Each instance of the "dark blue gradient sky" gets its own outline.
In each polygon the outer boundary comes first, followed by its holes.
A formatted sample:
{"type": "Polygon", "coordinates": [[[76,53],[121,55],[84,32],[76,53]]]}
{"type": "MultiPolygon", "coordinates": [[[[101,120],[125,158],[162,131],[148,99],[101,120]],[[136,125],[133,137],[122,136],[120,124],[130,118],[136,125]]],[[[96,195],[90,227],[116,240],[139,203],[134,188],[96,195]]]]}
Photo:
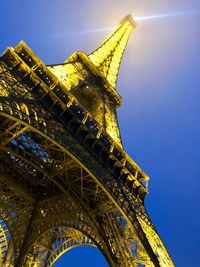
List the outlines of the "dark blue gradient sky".
{"type": "MultiPolygon", "coordinates": [[[[200,124],[199,120],[200,108],[200,4],[200,0],[120,0],[89,0],[82,1],[46,0],[31,1],[23,0],[0,0],[0,49],[1,53],[8,46],[15,46],[22,38],[40,58],[47,64],[63,62],[73,51],[80,50],[90,54],[105,38],[110,32],[85,33],[88,31],[103,28],[117,26],[119,22],[125,15],[131,13],[134,17],[162,14],[175,14],[164,18],[140,21],[130,40],[122,62],[118,83],[118,90],[123,98],[123,105],[118,111],[119,121],[124,145],[126,150],[150,177],[149,189],[150,193],[146,199],[146,207],[161,237],[178,267],[198,267],[200,260],[200,201],[199,193],[200,181],[200,124]]],[[[62,256],[55,266],[74,266],[78,267],[89,266],[107,266],[99,252],[93,248],[77,248],[62,256]]]]}

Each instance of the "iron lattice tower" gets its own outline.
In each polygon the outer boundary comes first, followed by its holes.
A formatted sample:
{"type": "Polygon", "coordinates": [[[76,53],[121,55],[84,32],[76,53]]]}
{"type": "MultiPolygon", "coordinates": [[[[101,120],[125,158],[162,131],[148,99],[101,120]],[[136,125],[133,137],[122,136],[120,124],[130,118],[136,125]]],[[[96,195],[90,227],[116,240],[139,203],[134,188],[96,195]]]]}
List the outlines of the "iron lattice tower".
{"type": "Polygon", "coordinates": [[[121,98],[115,89],[118,72],[122,56],[131,32],[136,25],[131,16],[127,16],[113,34],[89,56],[79,51],[75,53],[62,64],[47,66],[38,58],[26,44],[22,42],[14,48],[7,48],[0,58],[0,196],[0,256],[1,266],[35,266],[51,266],[66,251],[76,246],[84,245],[97,246],[102,252],[111,266],[174,266],[172,261],[153,225],[144,207],[144,199],[147,192],[148,177],[130,157],[125,152],[121,142],[116,113],[116,108],[121,105],[121,98]]]}

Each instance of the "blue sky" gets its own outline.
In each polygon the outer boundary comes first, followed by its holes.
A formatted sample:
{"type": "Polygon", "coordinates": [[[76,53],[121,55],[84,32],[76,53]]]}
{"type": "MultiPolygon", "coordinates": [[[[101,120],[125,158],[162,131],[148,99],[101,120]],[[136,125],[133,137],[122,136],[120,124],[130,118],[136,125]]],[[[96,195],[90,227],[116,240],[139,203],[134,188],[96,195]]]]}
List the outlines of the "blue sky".
{"type": "MultiPolygon", "coordinates": [[[[110,32],[86,32],[98,29],[116,26],[125,15],[131,14],[135,17],[163,14],[170,14],[170,16],[154,19],[139,21],[137,28],[132,35],[122,61],[118,82],[118,91],[123,99],[123,104],[118,111],[119,123],[125,149],[150,177],[149,189],[150,193],[146,198],[146,207],[161,237],[168,249],[177,267],[199,266],[200,252],[200,199],[199,195],[200,179],[200,124],[199,119],[200,107],[199,103],[200,95],[200,27],[200,0],[175,0],[129,0],[100,0],[87,1],[76,0],[72,1],[56,0],[25,1],[19,0],[0,0],[0,6],[1,13],[0,20],[0,49],[1,53],[8,46],[15,46],[20,40],[24,40],[39,57],[47,64],[63,62],[69,55],[78,50],[90,53],[108,36],[110,32]]],[[[62,256],[55,266],[107,266],[103,258],[98,251],[93,248],[79,248],[71,251],[62,256]]]]}

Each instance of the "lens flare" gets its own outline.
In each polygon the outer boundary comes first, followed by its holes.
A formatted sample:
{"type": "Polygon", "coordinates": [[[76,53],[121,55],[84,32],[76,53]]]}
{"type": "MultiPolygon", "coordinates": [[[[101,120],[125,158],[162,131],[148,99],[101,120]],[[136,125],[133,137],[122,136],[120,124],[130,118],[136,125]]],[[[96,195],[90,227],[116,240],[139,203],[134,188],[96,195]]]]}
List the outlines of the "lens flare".
{"type": "Polygon", "coordinates": [[[106,28],[102,28],[90,30],[80,31],[82,32],[76,32],[76,34],[84,34],[91,33],[102,32],[114,30],[117,28],[115,27],[108,27],[106,28]]]}
{"type": "Polygon", "coordinates": [[[134,19],[136,22],[139,21],[150,20],[155,19],[159,19],[169,17],[175,17],[188,15],[196,13],[199,13],[200,11],[198,10],[194,11],[188,11],[178,12],[172,13],[162,14],[147,16],[134,17],[134,19]]]}
{"type": "Polygon", "coordinates": [[[154,19],[158,19],[162,18],[175,16],[175,14],[159,14],[161,15],[157,15],[147,16],[136,17],[133,19],[137,22],[138,21],[150,20],[154,19]]]}
{"type": "MultiPolygon", "coordinates": [[[[170,13],[154,15],[133,17],[133,19],[137,22],[141,22],[150,20],[161,19],[169,17],[177,17],[182,16],[195,14],[199,14],[200,12],[200,10],[193,10],[191,11],[186,11],[170,13]]],[[[102,32],[112,31],[116,29],[116,27],[108,27],[106,28],[102,28],[96,29],[86,30],[70,33],[66,34],[69,35],[73,35],[88,34],[102,32]]]]}
{"type": "MultiPolygon", "coordinates": [[[[160,14],[156,15],[144,16],[133,17],[136,22],[144,21],[148,20],[163,19],[161,18],[171,17],[175,17],[189,15],[197,13],[200,13],[200,10],[191,11],[185,11],[172,13],[160,14]]],[[[115,27],[107,27],[109,28],[104,28],[96,29],[92,30],[82,31],[76,34],[84,34],[91,33],[104,32],[108,31],[115,30],[115,27]]]]}

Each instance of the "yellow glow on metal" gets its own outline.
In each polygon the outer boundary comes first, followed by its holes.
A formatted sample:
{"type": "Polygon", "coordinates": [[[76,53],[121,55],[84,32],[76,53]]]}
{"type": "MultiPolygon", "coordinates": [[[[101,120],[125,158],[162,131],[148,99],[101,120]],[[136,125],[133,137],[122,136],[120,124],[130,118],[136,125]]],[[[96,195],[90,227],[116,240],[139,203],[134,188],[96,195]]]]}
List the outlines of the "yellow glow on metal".
{"type": "MultiPolygon", "coordinates": [[[[119,68],[122,57],[124,51],[131,32],[136,25],[131,16],[129,15],[124,18],[121,23],[117,30],[98,48],[92,53],[88,56],[81,52],[76,52],[66,60],[64,64],[52,66],[47,67],[53,74],[58,77],[60,81],[64,84],[66,89],[69,91],[71,90],[90,77],[91,74],[87,67],[94,73],[92,74],[103,77],[107,83],[107,90],[117,102],[116,106],[112,107],[104,103],[104,110],[105,112],[104,117],[105,119],[103,123],[102,116],[99,114],[103,111],[96,111],[101,109],[100,105],[103,104],[101,100],[97,103],[95,109],[97,114],[96,115],[90,110],[88,110],[95,119],[113,139],[120,147],[122,147],[118,125],[116,117],[115,108],[121,104],[121,98],[115,90],[119,68]]],[[[97,89],[92,86],[92,90],[94,91],[97,89]]],[[[110,102],[110,100],[104,102],[110,102]]]]}
{"type": "Polygon", "coordinates": [[[69,62],[71,60],[73,61],[73,59],[77,56],[74,54],[64,63],[66,63],[68,62],[68,64],[55,66],[51,67],[48,67],[59,79],[65,86],[69,91],[74,87],[78,85],[80,81],[83,81],[84,79],[83,74],[84,76],[84,70],[82,65],[78,62],[74,63],[74,64],[69,62]]]}
{"type": "MultiPolygon", "coordinates": [[[[54,71],[49,71],[57,67],[61,66],[49,67],[47,68],[45,65],[33,52],[24,42],[20,42],[20,43],[15,49],[11,48],[7,48],[4,54],[8,54],[12,58],[16,65],[20,63],[20,68],[25,71],[26,75],[31,73],[31,77],[35,80],[35,82],[40,84],[44,91],[50,95],[55,102],[59,103],[60,107],[64,110],[74,103],[77,104],[76,98],[69,92],[71,88],[66,88],[66,84],[60,83],[60,79],[54,74],[54,71]],[[38,68],[36,67],[40,67],[43,71],[49,75],[53,82],[53,84],[49,87],[33,72],[38,68]],[[16,52],[20,53],[24,50],[36,63],[33,68],[29,68],[22,60],[21,63],[19,57],[16,52]],[[64,94],[71,96],[69,101],[66,105],[61,100],[54,92],[54,88],[59,82],[64,94]]],[[[130,157],[123,150],[119,136],[119,129],[114,118],[114,112],[113,115],[110,109],[109,111],[109,105],[105,106],[106,112],[104,115],[106,120],[106,129],[102,129],[100,126],[100,131],[106,131],[110,136],[113,140],[113,150],[115,146],[115,148],[123,153],[125,158],[125,161],[132,165],[137,170],[140,172],[142,178],[140,178],[139,182],[146,186],[142,187],[145,192],[147,192],[147,187],[149,178],[130,157]]],[[[48,123],[37,114],[33,108],[30,112],[27,106],[23,102],[22,104],[16,103],[16,108],[20,111],[28,115],[31,113],[35,120],[41,123],[46,127],[48,123]]],[[[77,65],[73,69],[77,69],[78,64],[77,57],[84,56],[84,53],[75,53],[66,61],[71,65],[77,65]]],[[[77,75],[81,75],[87,71],[83,64],[78,65],[82,67],[82,73],[77,72],[77,75]]],[[[93,114],[87,112],[85,117],[93,117],[93,114]]],[[[138,178],[131,175],[129,178],[132,180],[138,179],[138,178]]],[[[3,110],[3,106],[0,103],[0,111],[3,110]]],[[[7,87],[2,86],[5,91],[7,87]]],[[[101,133],[97,133],[98,139],[100,134],[101,133]]],[[[67,64],[61,67],[69,66],[67,64]]],[[[113,90],[114,93],[117,94],[117,92],[113,90]]],[[[85,54],[86,59],[88,58],[85,54]]],[[[72,78],[74,76],[72,73],[72,78]]]]}
{"type": "Polygon", "coordinates": [[[7,81],[3,80],[2,81],[3,86],[0,85],[0,95],[3,96],[8,96],[8,93],[6,89],[6,82],[7,81]]]}
{"type": "Polygon", "coordinates": [[[133,20],[131,16],[126,16],[128,17],[125,17],[118,29],[104,42],[92,53],[89,56],[90,59],[101,72],[108,81],[112,86],[114,89],[116,86],[117,78],[121,60],[129,38],[132,31],[136,24],[133,20]]]}
{"type": "Polygon", "coordinates": [[[150,244],[153,249],[154,253],[159,256],[158,257],[159,263],[161,267],[174,267],[174,265],[165,247],[157,233],[155,232],[153,228],[148,225],[142,217],[137,216],[138,221],[139,221],[142,228],[147,237],[150,244]]]}
{"type": "MultiPolygon", "coordinates": [[[[28,208],[32,206],[33,199],[24,188],[17,185],[6,177],[6,185],[16,190],[16,196],[20,196],[28,202],[27,213],[32,221],[28,222],[30,232],[27,237],[32,247],[28,253],[21,248],[21,244],[14,235],[14,240],[21,251],[29,266],[43,266],[41,258],[50,247],[38,242],[39,235],[47,232],[46,224],[51,230],[53,226],[58,230],[57,221],[60,226],[64,226],[63,215],[58,220],[59,211],[66,213],[66,203],[73,203],[69,207],[67,220],[72,228],[79,225],[80,233],[76,230],[72,230],[70,240],[78,240],[80,245],[86,244],[93,245],[90,241],[94,239],[94,243],[101,249],[110,261],[110,266],[134,266],[138,263],[148,266],[163,266],[170,267],[174,266],[170,257],[145,211],[143,199],[148,190],[148,177],[126,153],[122,147],[117,120],[116,109],[121,103],[121,98],[115,90],[117,76],[122,55],[131,31],[136,25],[129,15],[122,22],[120,27],[95,51],[89,57],[83,53],[75,52],[63,65],[48,67],[22,42],[15,48],[8,48],[4,53],[3,58],[8,67],[5,73],[3,60],[0,66],[2,70],[1,75],[7,75],[0,80],[0,95],[3,99],[16,90],[20,96],[26,96],[23,102],[15,100],[8,102],[7,100],[0,103],[0,112],[1,120],[7,123],[4,132],[0,134],[2,151],[11,153],[24,161],[58,187],[60,191],[57,200],[44,199],[48,204],[37,203],[36,216],[32,216],[28,208]],[[45,112],[51,110],[54,105],[61,115],[70,111],[77,128],[75,135],[78,139],[78,134],[86,134],[81,142],[92,141],[91,152],[80,146],[76,139],[77,150],[83,149],[84,156],[90,160],[89,153],[96,153],[100,159],[108,165],[108,175],[101,180],[93,174],[93,169],[88,168],[74,152],[70,152],[66,146],[55,138],[54,130],[61,130],[60,141],[63,133],[68,133],[61,128],[52,123],[41,109],[31,104],[34,99],[33,89],[39,93],[40,100],[45,102],[45,97],[48,96],[51,107],[45,108],[45,112]],[[24,134],[35,135],[47,153],[43,165],[35,163],[20,150],[14,152],[9,145],[18,137],[24,134]],[[24,86],[12,71],[14,68],[24,79],[28,78],[28,85],[24,86]],[[121,258],[121,264],[116,265],[111,256],[109,251],[116,252],[117,258],[121,258]],[[80,208],[70,196],[69,192],[73,192],[73,196],[80,198],[80,208]],[[95,222],[97,214],[101,216],[102,221],[95,222]],[[92,224],[90,229],[89,224],[84,224],[84,218],[92,224]],[[95,205],[88,206],[88,200],[92,200],[95,205]],[[41,245],[41,251],[32,243],[33,239],[36,245],[41,245]],[[56,211],[56,221],[52,223],[54,215],[53,211],[56,211]],[[102,230],[96,226],[102,226],[106,234],[102,235],[102,230]],[[127,222],[127,232],[123,225],[125,221],[127,222]],[[105,247],[103,242],[105,237],[108,242],[105,247]],[[137,253],[137,259],[132,253],[132,249],[137,253]],[[33,250],[38,253],[38,260],[35,256],[33,250]],[[49,162],[53,167],[49,172],[49,162]],[[76,215],[74,223],[71,218],[76,215]],[[101,136],[106,132],[106,138],[101,136]],[[97,151],[93,150],[96,144],[97,151]],[[64,176],[59,176],[62,171],[64,176]],[[86,210],[89,217],[85,216],[86,210]],[[83,99],[79,98],[83,93],[83,99]],[[110,172],[117,176],[111,176],[110,172]],[[119,175],[121,181],[117,181],[119,175]],[[61,191],[64,197],[60,196],[61,191]],[[122,218],[122,223],[118,220],[122,218]],[[45,166],[44,170],[41,166],[45,166]]],[[[49,256],[49,262],[53,263],[63,253],[77,245],[72,242],[70,246],[65,239],[49,256]]],[[[0,263],[5,247],[7,256],[7,247],[6,232],[0,221],[0,263]]],[[[27,217],[24,212],[19,220],[23,225],[27,217]]],[[[92,159],[91,163],[98,171],[99,166],[92,159]]],[[[23,235],[16,226],[16,233],[23,239],[23,235]]],[[[62,122],[70,125],[70,123],[67,119],[62,122]]]]}
{"type": "Polygon", "coordinates": [[[51,267],[54,265],[54,264],[63,254],[72,249],[79,246],[85,246],[96,247],[94,243],[89,238],[79,231],[75,229],[70,229],[70,228],[66,230],[66,240],[64,241],[51,253],[46,261],[48,266],[51,267]]]}
{"type": "MultiPolygon", "coordinates": [[[[132,31],[136,26],[136,24],[130,15],[125,17],[122,21],[120,25],[114,33],[107,39],[92,53],[89,56],[90,59],[103,75],[112,86],[114,89],[116,86],[117,78],[122,56],[126,47],[129,38],[132,31]]],[[[80,71],[84,69],[84,68],[81,64],[76,62],[75,64],[71,63],[76,56],[76,52],[75,54],[65,61],[66,65],[61,65],[50,67],[49,68],[56,76],[63,81],[65,85],[69,91],[72,87],[77,85],[79,81],[84,79],[81,74],[80,76],[80,71]]]]}
{"type": "Polygon", "coordinates": [[[6,252],[7,254],[8,246],[8,242],[6,237],[6,233],[4,229],[4,224],[3,220],[0,220],[0,267],[4,259],[6,252]]]}

